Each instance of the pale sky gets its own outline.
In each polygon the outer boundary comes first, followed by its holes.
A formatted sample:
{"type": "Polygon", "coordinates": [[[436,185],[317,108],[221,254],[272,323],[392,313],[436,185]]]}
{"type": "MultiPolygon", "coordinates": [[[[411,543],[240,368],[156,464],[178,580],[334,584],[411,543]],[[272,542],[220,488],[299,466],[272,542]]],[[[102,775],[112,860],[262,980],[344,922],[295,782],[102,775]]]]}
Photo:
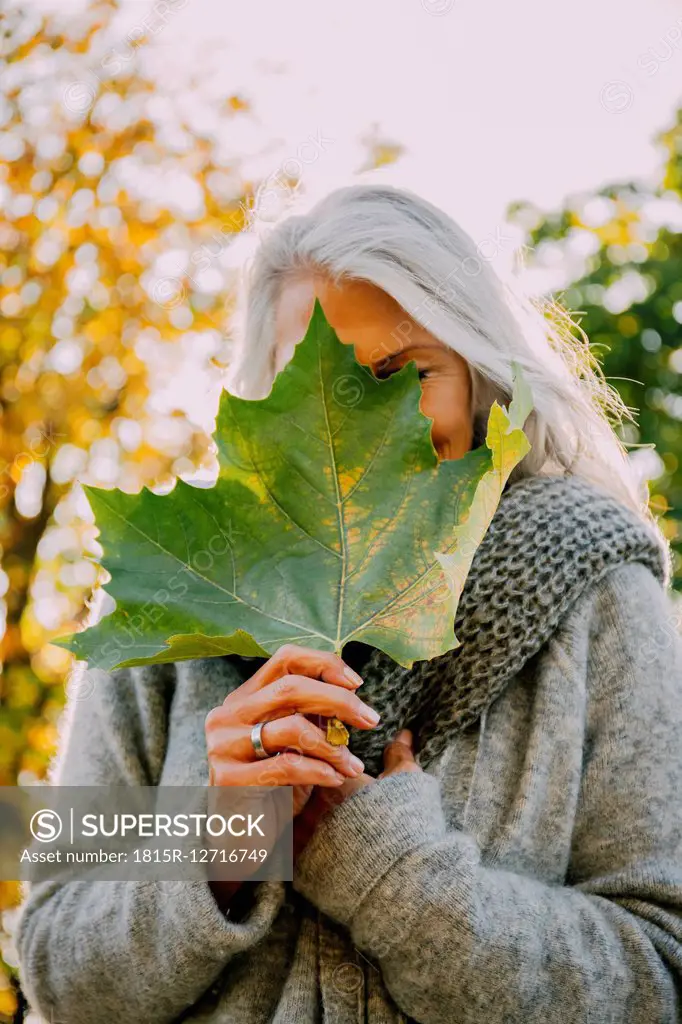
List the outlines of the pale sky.
{"type": "MultiPolygon", "coordinates": [[[[231,122],[225,152],[267,152],[244,165],[254,177],[276,175],[287,159],[295,169],[298,154],[305,153],[304,186],[311,191],[346,182],[362,161],[361,138],[377,124],[382,134],[403,144],[408,152],[395,167],[380,171],[381,178],[412,187],[448,210],[478,242],[498,231],[508,202],[528,198],[544,207],[558,204],[572,192],[623,179],[655,175],[661,159],[652,142],[654,133],[669,124],[682,98],[682,5],[679,0],[575,0],[563,6],[538,0],[347,0],[333,4],[316,0],[290,0],[285,4],[229,0],[123,0],[117,47],[124,58],[129,49],[125,34],[153,24],[153,47],[172,80],[165,85],[196,119],[202,118],[201,94],[219,99],[238,91],[251,100],[256,120],[242,117],[231,122]],[[203,82],[199,95],[188,87],[192,77],[203,82]],[[310,139],[324,140],[314,160],[310,139]]],[[[81,7],[84,0],[31,0],[38,7],[81,7]]]]}
{"type": "MultiPolygon", "coordinates": [[[[376,121],[384,133],[402,142],[410,152],[386,178],[414,187],[448,209],[477,240],[496,230],[508,201],[527,197],[542,205],[559,203],[569,193],[613,180],[653,174],[660,161],[650,137],[669,122],[677,103],[682,102],[682,4],[677,0],[575,0],[562,6],[542,0],[494,0],[348,0],[334,5],[313,0],[290,0],[285,4],[224,3],[219,0],[175,0],[183,9],[174,13],[156,42],[165,47],[179,47],[178,76],[209,67],[214,90],[230,85],[250,95],[266,137],[282,137],[281,156],[262,162],[267,174],[317,132],[335,142],[304,172],[310,183],[358,166],[358,138],[376,121]]],[[[129,0],[129,10],[141,8],[137,0],[129,0]]]]}

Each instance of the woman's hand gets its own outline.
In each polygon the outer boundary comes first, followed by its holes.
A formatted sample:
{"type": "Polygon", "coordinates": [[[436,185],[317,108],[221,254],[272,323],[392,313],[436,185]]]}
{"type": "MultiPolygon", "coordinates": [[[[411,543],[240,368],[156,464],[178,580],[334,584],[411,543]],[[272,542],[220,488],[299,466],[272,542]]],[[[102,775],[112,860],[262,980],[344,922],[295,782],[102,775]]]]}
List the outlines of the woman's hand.
{"type": "MultiPolygon", "coordinates": [[[[322,815],[332,807],[344,802],[349,796],[368,785],[375,783],[375,779],[363,772],[359,777],[348,779],[341,785],[332,789],[316,789],[312,796],[294,822],[294,860],[300,854],[312,835],[322,815]]],[[[379,774],[378,780],[403,771],[422,771],[414,757],[412,732],[408,729],[402,729],[384,748],[384,770],[379,774]]]]}
{"type": "MultiPolygon", "coordinates": [[[[337,716],[345,722],[360,728],[374,728],[379,720],[354,691],[363,683],[361,678],[335,654],[288,644],[283,646],[248,679],[207,714],[205,730],[209,767],[209,784],[219,786],[293,786],[293,815],[300,814],[315,786],[338,788],[344,781],[362,774],[364,765],[347,747],[328,744],[325,732],[312,718],[337,716]],[[259,760],[251,740],[252,725],[266,721],[261,733],[263,747],[270,757],[259,760]]],[[[211,887],[222,909],[226,909],[239,886],[240,882],[212,882],[211,887]]]]}
{"type": "Polygon", "coordinates": [[[294,787],[294,814],[298,814],[306,802],[313,786],[339,786],[345,779],[362,773],[363,764],[347,747],[328,744],[324,730],[307,716],[335,716],[359,728],[375,728],[379,717],[354,693],[363,680],[336,655],[293,645],[284,645],[252,676],[226,697],[222,705],[211,710],[206,719],[205,731],[208,755],[210,784],[221,786],[279,785],[294,787]],[[266,721],[261,734],[262,745],[271,758],[258,759],[251,740],[252,725],[266,721]]]}
{"type": "Polygon", "coordinates": [[[381,779],[401,771],[422,771],[421,767],[416,762],[413,749],[413,736],[410,729],[401,729],[392,741],[387,744],[384,751],[384,769],[377,778],[381,779]]]}

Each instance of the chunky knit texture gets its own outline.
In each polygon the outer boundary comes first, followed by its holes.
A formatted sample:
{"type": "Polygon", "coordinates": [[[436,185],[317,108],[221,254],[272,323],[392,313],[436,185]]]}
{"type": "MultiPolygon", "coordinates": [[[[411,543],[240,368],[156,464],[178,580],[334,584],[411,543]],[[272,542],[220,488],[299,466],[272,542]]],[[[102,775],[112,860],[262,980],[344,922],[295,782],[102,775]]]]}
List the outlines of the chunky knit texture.
{"type": "Polygon", "coordinates": [[[618,563],[640,561],[666,586],[670,575],[669,551],[658,533],[633,512],[593,486],[574,477],[527,478],[506,489],[481,545],[477,549],[458,607],[454,631],[462,646],[437,658],[416,663],[406,670],[381,651],[365,647],[352,662],[364,676],[363,698],[381,714],[381,728],[373,732],[352,729],[349,747],[364,761],[369,774],[379,774],[384,745],[397,728],[408,726],[414,732],[419,763],[424,766],[439,756],[455,732],[475,722],[519,669],[540,649],[579,595],[618,563]]]}
{"type": "MultiPolygon", "coordinates": [[[[517,484],[506,492],[466,589],[456,630],[463,646],[443,663],[455,669],[473,639],[479,652],[460,676],[442,674],[430,696],[409,672],[402,677],[412,696],[405,703],[389,664],[395,708],[370,679],[359,692],[397,725],[411,723],[430,699],[441,728],[451,707],[452,736],[439,757],[424,756],[438,732],[422,729],[424,770],[374,779],[324,816],[296,863],[293,882],[261,882],[247,889],[247,901],[224,916],[206,883],[46,882],[31,889],[16,929],[22,986],[45,1020],[73,1024],[377,1024],[510,1024],[606,1024],[674,1024],[682,1015],[682,648],[671,604],[661,585],[668,573],[665,546],[627,514],[574,480],[517,484]],[[469,621],[477,615],[482,636],[469,621]]],[[[86,699],[69,699],[53,782],[63,785],[207,785],[205,718],[254,668],[238,659],[214,658],[93,675],[94,688],[86,699]]],[[[375,733],[392,739],[385,719],[375,733]]],[[[361,750],[360,733],[352,732],[352,746],[361,750]]]]}

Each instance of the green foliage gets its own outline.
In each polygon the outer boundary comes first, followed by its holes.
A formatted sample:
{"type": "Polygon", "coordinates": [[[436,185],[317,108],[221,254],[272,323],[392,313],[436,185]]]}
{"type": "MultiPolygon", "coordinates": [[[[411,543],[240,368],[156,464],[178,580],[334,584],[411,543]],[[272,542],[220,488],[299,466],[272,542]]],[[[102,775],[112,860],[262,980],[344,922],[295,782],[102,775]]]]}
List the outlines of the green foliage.
{"type": "Polygon", "coordinates": [[[430,438],[431,422],[419,409],[421,390],[414,361],[383,381],[356,361],[353,346],[340,343],[317,301],[306,334],[265,398],[249,402],[225,392],[218,417],[219,479],[213,488],[197,488],[180,481],[170,494],[130,494],[87,488],[104,548],[103,565],[112,576],[108,590],[118,603],[114,613],[64,643],[80,657],[104,668],[234,653],[266,657],[287,641],[339,652],[351,638],[379,647],[403,665],[436,656],[459,645],[453,633],[456,604],[474,552],[488,526],[509,473],[530,448],[521,427],[530,410],[528,392],[519,384],[508,415],[496,404],[490,416],[487,444],[456,460],[439,460],[430,438]]]}
{"type": "Polygon", "coordinates": [[[515,204],[510,211],[510,218],[526,228],[533,251],[528,264],[532,270],[561,266],[568,268],[567,280],[561,282],[563,302],[575,312],[608,379],[632,411],[635,423],[624,425],[622,437],[638,459],[637,447],[654,446],[659,459],[651,460],[651,504],[674,548],[676,565],[674,586],[682,588],[682,111],[673,126],[659,137],[667,157],[660,182],[652,187],[636,183],[613,184],[594,193],[571,197],[563,209],[546,214],[527,204],[515,204]]]}

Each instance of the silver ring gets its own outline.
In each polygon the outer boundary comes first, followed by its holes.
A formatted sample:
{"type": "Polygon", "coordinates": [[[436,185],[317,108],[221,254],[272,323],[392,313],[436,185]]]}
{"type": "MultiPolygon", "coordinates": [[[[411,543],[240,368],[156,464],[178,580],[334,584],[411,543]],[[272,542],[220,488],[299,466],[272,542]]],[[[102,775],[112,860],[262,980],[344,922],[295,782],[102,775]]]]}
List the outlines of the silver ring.
{"type": "Polygon", "coordinates": [[[262,759],[268,758],[274,756],[279,756],[279,751],[273,755],[268,754],[264,749],[261,738],[262,730],[266,722],[259,722],[252,727],[251,734],[251,741],[257,758],[262,759]]]}

